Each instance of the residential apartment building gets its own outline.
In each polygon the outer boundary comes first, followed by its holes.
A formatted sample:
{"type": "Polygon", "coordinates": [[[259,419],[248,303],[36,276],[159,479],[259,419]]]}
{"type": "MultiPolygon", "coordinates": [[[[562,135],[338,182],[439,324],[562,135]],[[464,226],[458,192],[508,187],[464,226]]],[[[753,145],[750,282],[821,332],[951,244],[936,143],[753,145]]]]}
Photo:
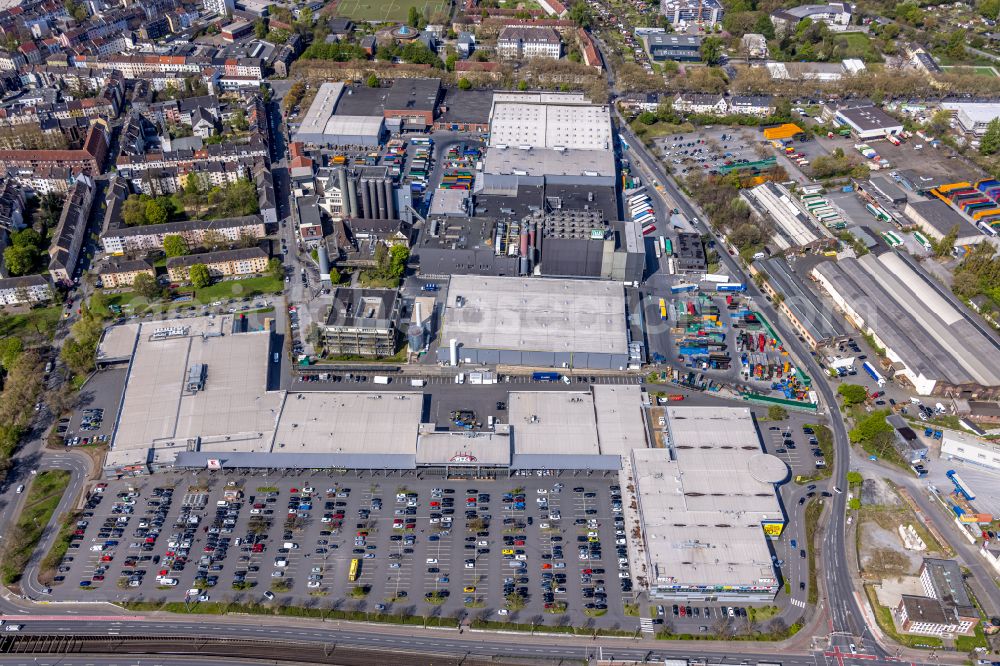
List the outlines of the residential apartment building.
{"type": "Polygon", "coordinates": [[[204,264],[213,278],[221,277],[258,275],[264,273],[267,269],[269,256],[259,247],[246,248],[205,253],[169,258],[166,263],[169,279],[174,282],[183,282],[189,280],[191,267],[198,264],[204,264]]]}
{"type": "Polygon", "coordinates": [[[112,261],[104,264],[98,271],[103,288],[109,289],[132,286],[139,275],[146,274],[155,278],[155,268],[143,259],[131,260],[112,261]]]}
{"type": "Polygon", "coordinates": [[[23,190],[14,178],[0,178],[0,228],[9,232],[21,229],[25,226],[23,216],[25,201],[23,190]]]}
{"type": "Polygon", "coordinates": [[[737,95],[731,97],[728,101],[728,113],[732,115],[750,115],[758,117],[765,117],[773,115],[776,109],[773,97],[765,95],[757,96],[741,96],[737,95]]]}
{"type": "Polygon", "coordinates": [[[496,50],[500,58],[507,59],[547,58],[554,59],[560,59],[562,52],[562,41],[557,31],[551,27],[514,26],[503,28],[499,34],[496,50]]]}
{"type": "Polygon", "coordinates": [[[71,190],[65,203],[49,249],[50,260],[48,270],[54,282],[71,285],[81,249],[86,236],[89,217],[96,190],[93,182],[89,177],[80,176],[71,190]]]}
{"type": "Polygon", "coordinates": [[[825,23],[831,31],[844,31],[850,24],[853,12],[853,6],[847,2],[831,2],[827,4],[804,5],[788,9],[780,9],[775,11],[770,15],[771,21],[779,33],[794,29],[800,21],[808,18],[814,23],[825,23]]]}
{"type": "Polygon", "coordinates": [[[337,288],[334,294],[333,303],[323,330],[324,343],[328,353],[336,355],[352,355],[376,358],[391,356],[396,353],[400,302],[396,290],[378,289],[337,288]]]}
{"type": "Polygon", "coordinates": [[[97,175],[101,170],[107,157],[108,143],[106,124],[99,120],[91,125],[81,148],[74,150],[26,150],[22,149],[8,150],[0,150],[0,163],[8,167],[35,169],[46,167],[78,167],[90,174],[97,175]]]}
{"type": "Polygon", "coordinates": [[[696,62],[701,60],[700,50],[701,40],[699,36],[662,33],[646,33],[642,37],[645,44],[650,58],[655,61],[660,62],[668,60],[691,62],[696,62]]]}
{"type": "Polygon", "coordinates": [[[721,23],[724,16],[724,9],[718,0],[662,0],[661,5],[661,12],[671,25],[691,24],[710,25],[721,23]]]}
{"type": "Polygon", "coordinates": [[[692,93],[679,93],[674,100],[673,105],[674,110],[686,113],[691,113],[707,115],[725,115],[727,111],[727,104],[724,96],[714,94],[692,93]]]}
{"type": "Polygon", "coordinates": [[[200,247],[205,240],[206,234],[217,233],[225,240],[232,242],[240,241],[245,238],[262,239],[266,233],[264,221],[260,214],[242,217],[226,218],[207,221],[195,220],[164,223],[166,224],[106,229],[100,237],[105,252],[114,255],[128,254],[163,248],[163,239],[169,235],[180,235],[190,248],[200,247]]]}
{"type": "Polygon", "coordinates": [[[0,279],[0,305],[19,305],[32,304],[47,301],[52,298],[52,290],[49,282],[44,275],[29,275],[18,277],[0,279]]]}

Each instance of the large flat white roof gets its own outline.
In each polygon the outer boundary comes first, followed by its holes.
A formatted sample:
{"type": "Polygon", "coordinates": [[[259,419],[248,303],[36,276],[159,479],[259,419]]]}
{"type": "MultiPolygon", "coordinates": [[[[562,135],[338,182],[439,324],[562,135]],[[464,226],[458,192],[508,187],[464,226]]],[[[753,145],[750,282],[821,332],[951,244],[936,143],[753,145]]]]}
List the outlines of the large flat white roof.
{"type": "Polygon", "coordinates": [[[492,147],[487,151],[484,162],[484,173],[491,174],[542,176],[596,176],[615,177],[615,160],[613,150],[559,150],[544,148],[533,148],[529,150],[512,145],[504,148],[492,147]]]}
{"type": "Polygon", "coordinates": [[[566,455],[600,455],[600,450],[593,397],[589,391],[521,391],[510,393],[508,397],[508,413],[514,436],[514,454],[545,455],[551,454],[566,455]]]}
{"type": "Polygon", "coordinates": [[[267,446],[274,432],[282,397],[280,393],[266,391],[270,334],[263,332],[229,334],[233,318],[226,316],[212,319],[207,317],[144,323],[139,327],[138,340],[126,382],[124,399],[107,465],[112,466],[145,463],[150,448],[171,451],[192,447],[199,438],[203,446],[210,441],[227,442],[229,446],[256,448],[267,446]],[[197,364],[206,365],[206,381],[202,390],[188,393],[186,383],[189,368],[197,364]],[[173,328],[172,334],[159,337],[156,330],[173,328]]]}
{"type": "Polygon", "coordinates": [[[420,392],[306,392],[289,394],[284,403],[279,424],[271,451],[277,453],[369,454],[373,455],[390,454],[416,455],[418,431],[424,398],[420,392]]]}
{"type": "Polygon", "coordinates": [[[962,113],[973,122],[978,123],[988,123],[995,118],[1000,117],[1000,103],[964,102],[941,102],[942,109],[957,111],[962,113]]]}
{"type": "Polygon", "coordinates": [[[716,586],[769,587],[776,582],[762,522],[785,519],[773,485],[788,474],[783,462],[763,453],[749,408],[692,407],[673,407],[666,409],[672,449],[634,449],[631,456],[652,583],[658,586],[716,586]]]}
{"type": "Polygon", "coordinates": [[[97,360],[121,359],[131,357],[136,345],[138,332],[141,324],[137,323],[128,323],[110,327],[104,331],[97,350],[97,360]]]}
{"type": "Polygon", "coordinates": [[[344,88],[344,82],[328,82],[321,85],[297,131],[297,135],[316,135],[325,133],[326,127],[332,116],[344,88]]]}
{"type": "Polygon", "coordinates": [[[612,147],[612,136],[609,107],[596,105],[516,102],[497,101],[495,96],[491,116],[490,147],[504,145],[515,146],[528,145],[537,148],[557,148],[610,151],[612,147]]]}
{"type": "Polygon", "coordinates": [[[455,275],[451,279],[446,304],[444,331],[444,339],[455,338],[462,344],[476,349],[515,349],[525,351],[614,353],[628,353],[628,343],[625,316],[624,290],[621,283],[612,281],[455,275]]]}

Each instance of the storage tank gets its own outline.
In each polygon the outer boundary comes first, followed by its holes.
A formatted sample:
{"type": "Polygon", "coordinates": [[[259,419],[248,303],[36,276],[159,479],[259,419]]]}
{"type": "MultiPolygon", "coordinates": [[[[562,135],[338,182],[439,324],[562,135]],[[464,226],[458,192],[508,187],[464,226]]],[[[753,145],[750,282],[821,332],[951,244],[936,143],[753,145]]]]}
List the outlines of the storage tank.
{"type": "Polygon", "coordinates": [[[337,177],[338,187],[341,193],[342,203],[342,215],[349,216],[350,212],[348,197],[348,190],[346,170],[342,167],[337,169],[337,177]]]}
{"type": "Polygon", "coordinates": [[[458,365],[458,346],[457,339],[450,339],[449,347],[450,357],[449,355],[450,365],[453,367],[458,365]]]}
{"type": "Polygon", "coordinates": [[[345,197],[345,203],[344,208],[348,216],[352,218],[358,218],[357,186],[355,178],[351,177],[347,179],[347,191],[345,197]]]}
{"type": "Polygon", "coordinates": [[[419,353],[424,349],[425,341],[424,329],[419,323],[414,323],[407,327],[406,335],[408,340],[408,345],[410,353],[419,353]]]}
{"type": "Polygon", "coordinates": [[[376,181],[372,180],[367,180],[367,187],[369,194],[371,219],[379,219],[378,210],[378,197],[377,193],[378,189],[378,185],[376,181]]]}
{"type": "Polygon", "coordinates": [[[394,196],[394,189],[391,179],[384,179],[382,183],[385,195],[386,207],[386,219],[397,219],[394,196]]]}
{"type": "Polygon", "coordinates": [[[530,272],[530,259],[526,256],[521,256],[519,260],[519,275],[528,275],[530,272]]]}
{"type": "Polygon", "coordinates": [[[360,187],[361,191],[360,193],[362,208],[362,217],[365,219],[372,219],[372,204],[370,194],[368,179],[363,178],[360,182],[360,187]]]}
{"type": "Polygon", "coordinates": [[[387,219],[387,215],[385,191],[383,187],[383,181],[379,180],[373,180],[375,191],[375,196],[374,201],[377,201],[378,213],[378,219],[387,219]]]}
{"type": "Polygon", "coordinates": [[[330,280],[330,266],[327,248],[321,244],[318,249],[317,254],[320,272],[320,280],[330,280]]]}
{"type": "Polygon", "coordinates": [[[521,229],[520,238],[520,257],[526,258],[528,253],[528,249],[529,237],[526,223],[521,229]]]}

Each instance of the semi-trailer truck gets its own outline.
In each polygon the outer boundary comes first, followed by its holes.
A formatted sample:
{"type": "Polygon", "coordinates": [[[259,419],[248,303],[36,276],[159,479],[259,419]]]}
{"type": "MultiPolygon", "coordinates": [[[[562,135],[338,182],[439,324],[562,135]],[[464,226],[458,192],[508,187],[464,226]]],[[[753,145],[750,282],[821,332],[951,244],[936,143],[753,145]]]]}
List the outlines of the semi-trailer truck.
{"type": "Polygon", "coordinates": [[[879,387],[883,387],[887,383],[885,379],[870,362],[866,361],[863,364],[863,368],[868,375],[874,380],[879,387]]]}

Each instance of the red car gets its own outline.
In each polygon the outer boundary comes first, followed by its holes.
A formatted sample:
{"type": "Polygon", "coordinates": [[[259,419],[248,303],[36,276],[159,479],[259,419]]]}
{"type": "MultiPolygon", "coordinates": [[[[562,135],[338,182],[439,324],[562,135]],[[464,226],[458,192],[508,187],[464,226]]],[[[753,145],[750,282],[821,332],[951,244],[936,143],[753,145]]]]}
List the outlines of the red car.
{"type": "Polygon", "coordinates": [[[113,560],[113,556],[111,555],[103,555],[101,559],[102,562],[109,562],[113,560]]]}
{"type": "Polygon", "coordinates": [[[524,540],[515,540],[515,545],[520,546],[526,545],[525,544],[524,540]]]}
{"type": "Polygon", "coordinates": [[[581,572],[588,575],[593,574],[593,570],[589,568],[581,570],[583,571],[581,572]]]}

